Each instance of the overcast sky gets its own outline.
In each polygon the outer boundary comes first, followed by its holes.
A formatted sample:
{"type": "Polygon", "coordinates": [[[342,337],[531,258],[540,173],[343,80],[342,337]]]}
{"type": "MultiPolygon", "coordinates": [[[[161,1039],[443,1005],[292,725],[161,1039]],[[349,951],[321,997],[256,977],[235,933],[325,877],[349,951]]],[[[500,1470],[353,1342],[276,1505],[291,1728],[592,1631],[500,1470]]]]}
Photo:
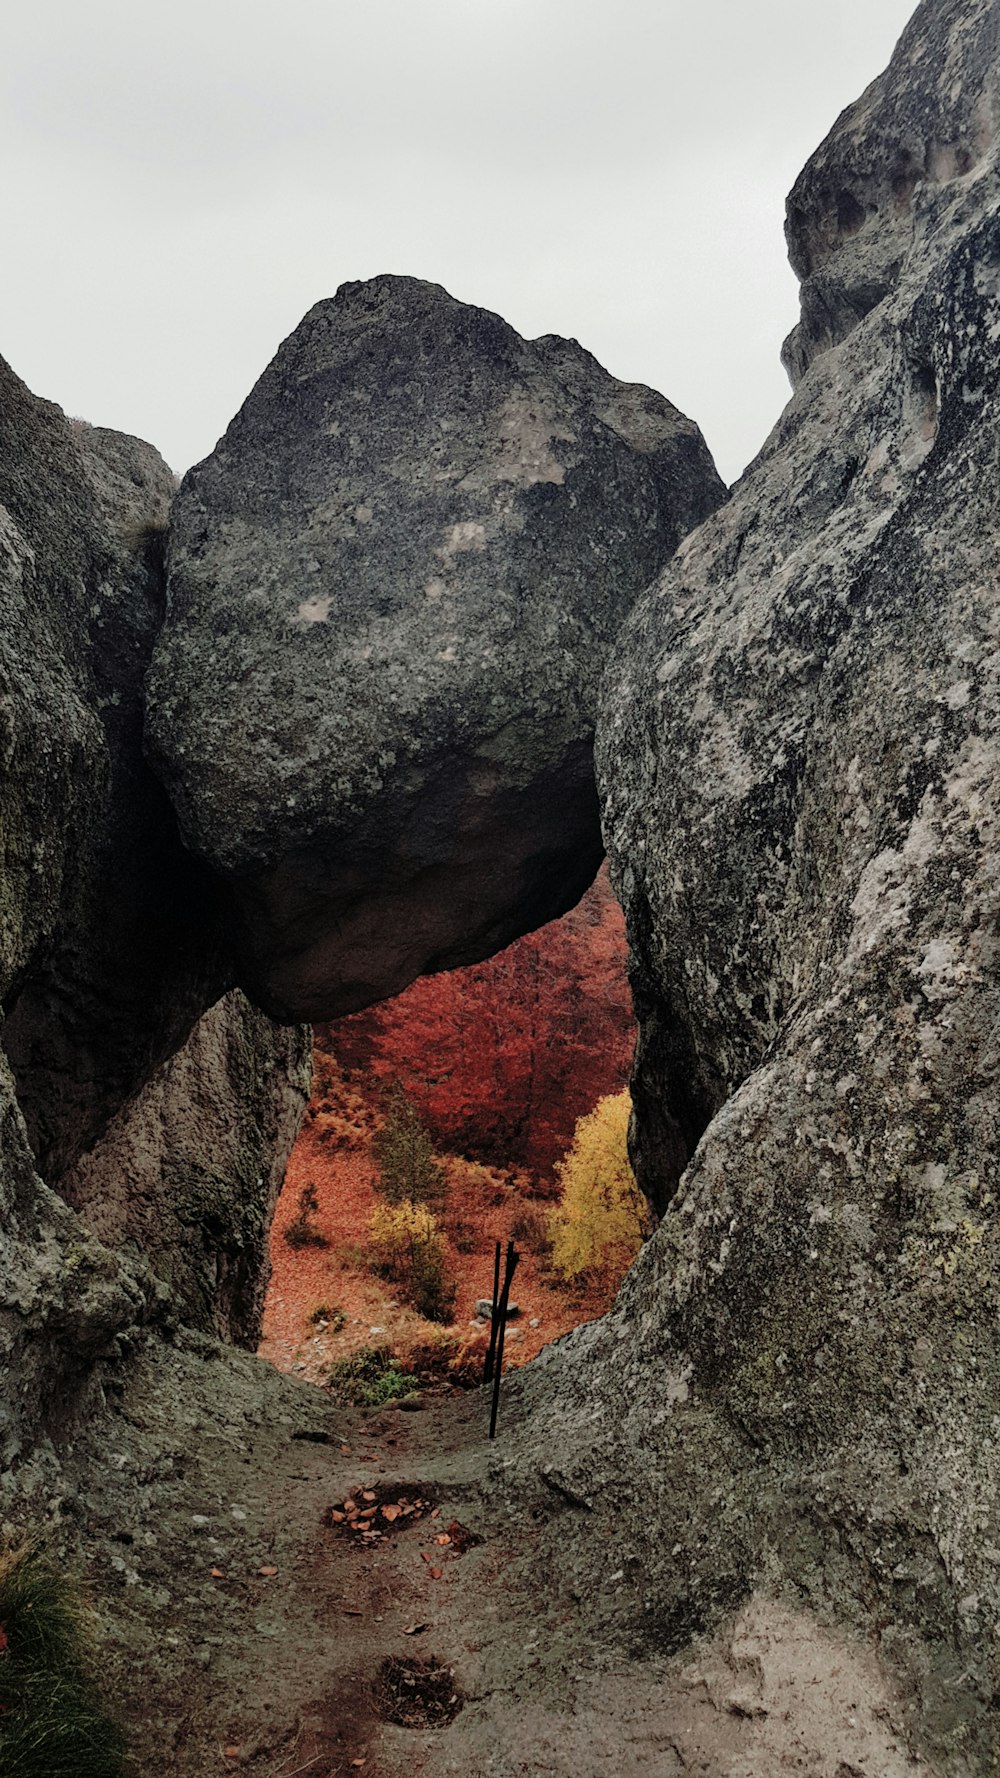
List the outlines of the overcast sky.
{"type": "Polygon", "coordinates": [[[574,334],[618,377],[652,383],[699,421],[728,481],[756,451],[788,396],[779,344],[796,317],[795,284],[784,259],[783,199],[796,173],[839,113],[885,65],[914,0],[349,0],[37,0],[6,10],[0,66],[0,230],[6,267],[0,288],[0,350],[34,389],[78,415],[150,438],[179,472],[209,451],[280,342],[310,305],[345,281],[391,270],[440,281],[458,298],[496,309],[524,334],[574,334]]]}

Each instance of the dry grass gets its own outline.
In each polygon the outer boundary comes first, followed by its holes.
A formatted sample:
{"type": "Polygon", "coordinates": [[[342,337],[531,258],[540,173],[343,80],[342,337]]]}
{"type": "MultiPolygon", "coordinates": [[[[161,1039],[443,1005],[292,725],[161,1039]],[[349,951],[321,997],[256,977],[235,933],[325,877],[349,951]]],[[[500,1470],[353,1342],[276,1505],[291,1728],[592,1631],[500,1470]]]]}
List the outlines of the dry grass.
{"type": "Polygon", "coordinates": [[[127,1768],[124,1735],[102,1705],[95,1678],[94,1652],[88,1611],[72,1581],[47,1557],[30,1547],[0,1555],[0,1769],[6,1778],[124,1778],[127,1768]]]}

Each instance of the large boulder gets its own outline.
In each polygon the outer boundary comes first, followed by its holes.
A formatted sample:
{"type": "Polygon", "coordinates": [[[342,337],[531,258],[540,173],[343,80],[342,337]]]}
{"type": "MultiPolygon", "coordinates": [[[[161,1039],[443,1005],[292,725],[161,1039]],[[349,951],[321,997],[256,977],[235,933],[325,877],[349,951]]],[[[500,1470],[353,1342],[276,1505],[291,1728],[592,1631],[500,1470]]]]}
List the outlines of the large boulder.
{"type": "Polygon", "coordinates": [[[887,74],[876,80],[847,112],[810,160],[789,195],[786,212],[786,235],[791,263],[800,280],[801,316],[781,354],[794,385],[819,353],[838,343],[893,290],[911,247],[913,206],[925,204],[927,191],[973,174],[992,153],[995,129],[992,107],[993,76],[987,72],[996,52],[997,15],[989,0],[960,7],[944,6],[941,29],[928,29],[922,12],[887,74]],[[939,63],[943,31],[950,32],[949,63],[939,63]]]}
{"type": "Polygon", "coordinates": [[[175,481],[157,453],[140,441],[86,426],[39,399],[0,361],[0,831],[0,1186],[0,1464],[11,1462],[44,1424],[63,1425],[84,1405],[95,1359],[120,1351],[120,1338],[170,1306],[168,1294],[143,1254],[126,1255],[103,1244],[57,1192],[70,1166],[163,1060],[183,1043],[192,1024],[226,985],[228,974],[210,882],[180,843],[174,815],[142,755],[142,687],[164,597],[163,535],[175,481]]]}
{"type": "Polygon", "coordinates": [[[398,992],[419,974],[474,962],[575,903],[595,874],[602,852],[591,758],[597,682],[608,648],[632,604],[691,526],[719,504],[724,492],[697,428],[651,390],[619,384],[574,342],[548,338],[528,344],[497,316],[456,302],[437,286],[385,276],[343,289],[314,308],[279,351],[212,456],[186,476],[172,518],[168,608],[149,683],[148,750],[176,806],[187,845],[213,869],[232,911],[244,988],[281,1019],[336,1016],[398,992]]]}
{"type": "Polygon", "coordinates": [[[144,1266],[135,1267],[94,1238],[71,1208],[39,1178],[5,1056],[0,1052],[0,1476],[17,1485],[18,1464],[50,1434],[72,1434],[73,1425],[102,1391],[94,1366],[101,1357],[119,1358],[128,1339],[162,1308],[155,1281],[144,1266]]]}
{"type": "Polygon", "coordinates": [[[113,1112],[184,1039],[193,1022],[227,985],[228,972],[207,874],[180,844],[172,809],[142,757],[142,686],[164,602],[163,544],[174,479],[158,454],[143,442],[67,419],[60,409],[35,397],[0,360],[0,619],[5,641],[0,667],[0,781],[4,812],[0,858],[0,991],[5,1017],[2,1034],[36,1157],[52,1183],[94,1138],[113,1112]]]}
{"type": "MultiPolygon", "coordinates": [[[[690,538],[626,625],[606,679],[597,753],[608,845],[629,928],[641,1035],[636,1074],[636,1158],[642,1181],[664,1215],[611,1320],[556,1349],[524,1386],[539,1410],[526,1436],[563,1502],[613,1503],[616,1566],[640,1584],[606,1607],[655,1646],[679,1649],[758,1588],[855,1622],[904,1684],[914,1732],[948,1773],[995,1771],[1000,1622],[1000,863],[1000,222],[997,167],[1000,6],[972,0],[927,0],[906,31],[888,73],[843,117],[795,189],[791,234],[801,242],[809,193],[813,241],[841,244],[830,263],[849,291],[862,260],[883,266],[873,300],[844,305],[821,337],[806,278],[802,376],[789,408],[728,504],[690,538]],[[902,148],[918,172],[897,183],[902,148]],[[626,1507],[621,1477],[640,1478],[626,1507]]],[[[604,1587],[608,1547],[595,1535],[578,1563],[590,1586],[604,1587]]]]}

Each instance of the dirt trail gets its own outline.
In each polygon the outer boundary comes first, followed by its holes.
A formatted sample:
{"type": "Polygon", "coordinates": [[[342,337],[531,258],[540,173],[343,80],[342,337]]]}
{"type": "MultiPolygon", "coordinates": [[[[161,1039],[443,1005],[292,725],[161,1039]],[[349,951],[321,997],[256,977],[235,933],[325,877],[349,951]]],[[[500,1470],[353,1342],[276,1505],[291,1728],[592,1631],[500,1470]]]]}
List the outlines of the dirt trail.
{"type": "MultiPolygon", "coordinates": [[[[501,1485],[507,1446],[485,1440],[487,1405],[483,1391],[430,1398],[423,1412],[350,1413],[335,1408],[321,1389],[288,1380],[258,1361],[182,1335],[178,1348],[150,1350],[107,1447],[99,1416],[79,1439],[73,1457],[88,1480],[57,1508],[68,1551],[83,1556],[104,1621],[107,1681],[128,1720],[143,1778],[302,1778],[608,1778],[609,1773],[745,1778],[790,1772],[822,1778],[899,1778],[926,1769],[910,1760],[893,1725],[899,1716],[868,1652],[769,1600],[752,1600],[715,1639],[674,1658],[630,1658],[607,1632],[607,1602],[639,1586],[615,1567],[615,1502],[584,1512],[556,1494],[523,1510],[501,1485]],[[607,1548],[607,1596],[574,1595],[572,1549],[582,1536],[607,1548]],[[367,1543],[329,1518],[350,1496],[387,1535],[367,1543]],[[430,1683],[410,1687],[398,1666],[386,1681],[386,1661],[438,1663],[430,1683]],[[455,1520],[482,1540],[463,1552],[436,1541],[455,1520]],[[389,1524],[380,1505],[431,1503],[389,1524]],[[554,1530],[568,1557],[564,1573],[551,1563],[554,1530]],[[401,1695],[407,1723],[385,1720],[401,1695]],[[425,1692],[433,1723],[419,1721],[425,1692]],[[99,1482],[93,1481],[96,1452],[104,1458],[99,1482]]],[[[517,1407],[511,1400],[508,1439],[516,1435],[517,1407]]]]}

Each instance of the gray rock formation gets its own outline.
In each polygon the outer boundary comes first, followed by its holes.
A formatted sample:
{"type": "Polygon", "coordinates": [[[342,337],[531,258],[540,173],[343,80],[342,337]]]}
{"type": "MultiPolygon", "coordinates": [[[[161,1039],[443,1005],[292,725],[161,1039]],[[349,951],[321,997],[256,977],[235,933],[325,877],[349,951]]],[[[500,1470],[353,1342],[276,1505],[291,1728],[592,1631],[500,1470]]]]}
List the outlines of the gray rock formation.
{"type": "Polygon", "coordinates": [[[156,1314],[214,1318],[239,1337],[251,1337],[259,1292],[266,1221],[302,1084],[303,1037],[274,1031],[247,1007],[236,1020],[222,1012],[194,1047],[205,1077],[195,1085],[190,1057],[143,1099],[132,1126],[120,1117],[114,1141],[71,1181],[85,1217],[66,1202],[73,1166],[225,987],[230,972],[206,872],[184,851],[165,795],[142,759],[142,696],[151,645],[163,612],[162,544],[173,479],[157,453],[139,441],[74,422],[34,396],[0,363],[0,1461],[9,1463],[39,1427],[83,1410],[94,1362],[156,1314]],[[126,1210],[111,1161],[124,1158],[123,1123],[133,1131],[160,1107],[159,1176],[147,1172],[142,1196],[126,1210]],[[200,1190],[185,1164],[197,1137],[206,1139],[200,1190]],[[177,1082],[190,1082],[189,1110],[183,1115],[177,1082]]]}
{"type": "Polygon", "coordinates": [[[138,1272],[92,1237],[76,1215],[38,1176],[7,1063],[0,1051],[0,1475],[10,1471],[49,1431],[68,1432],[77,1416],[85,1413],[93,1388],[92,1368],[98,1357],[123,1355],[123,1342],[159,1309],[154,1281],[142,1267],[138,1272]]]}
{"type": "Polygon", "coordinates": [[[607,649],[630,606],[690,527],[718,504],[724,493],[698,430],[657,394],[616,383],[573,341],[525,342],[497,316],[459,304],[437,286],[388,277],[349,286],[314,308],[282,347],[213,455],[186,477],[172,517],[168,616],[156,649],[149,691],[148,750],[173,799],[187,844],[218,874],[236,918],[243,987],[277,1017],[334,1016],[396,993],[418,974],[477,960],[573,904],[595,874],[601,851],[591,759],[597,680],[607,649]]]}
{"type": "Polygon", "coordinates": [[[13,1067],[33,1146],[47,1178],[53,1183],[157,1064],[183,1042],[192,1023],[228,983],[209,883],[180,844],[170,806],[142,758],[142,686],[163,605],[162,537],[175,482],[155,450],[139,441],[67,420],[59,409],[38,399],[0,361],[0,620],[4,642],[0,668],[0,776],[4,814],[0,879],[0,997],[4,1012],[3,1043],[13,1067]]]}
{"type": "Polygon", "coordinates": [[[796,181],[787,203],[786,230],[790,259],[801,285],[801,321],[784,345],[783,357],[794,385],[819,353],[838,343],[894,289],[912,245],[913,204],[924,205],[927,191],[966,177],[991,155],[995,134],[991,66],[995,61],[997,24],[993,5],[982,3],[942,8],[947,17],[931,29],[925,9],[905,35],[905,43],[886,75],[875,81],[829,135],[796,181]],[[946,64],[939,61],[944,32],[950,33],[946,64]]]}
{"type": "Polygon", "coordinates": [[[789,408],[727,505],[689,539],[627,623],[606,678],[597,752],[607,840],[629,927],[642,1036],[636,1072],[636,1157],[642,1180],[665,1216],[610,1320],[551,1353],[525,1388],[540,1408],[526,1437],[566,1500],[593,1499],[641,1471],[638,1511],[615,1560],[642,1564],[631,1633],[677,1649],[755,1588],[781,1590],[862,1625],[908,1689],[916,1728],[949,1772],[993,1771],[1000,1630],[1000,1229],[998,1225],[1000,666],[996,556],[1000,529],[1000,225],[997,153],[1000,5],[937,0],[919,8],[886,75],[845,115],[795,188],[789,230],[804,283],[804,319],[791,353],[801,378],[789,408]]]}
{"type": "Polygon", "coordinates": [[[311,1074],[311,1035],[307,1027],[278,1028],[235,991],[219,1002],[195,1026],[185,1046],[158,1070],[134,1100],[117,1114],[97,1144],[61,1179],[60,1190],[88,1227],[109,1248],[149,1264],[169,1294],[173,1314],[188,1326],[254,1350],[259,1342],[268,1272],[267,1242],[274,1206],[308,1099],[311,1074]]]}

